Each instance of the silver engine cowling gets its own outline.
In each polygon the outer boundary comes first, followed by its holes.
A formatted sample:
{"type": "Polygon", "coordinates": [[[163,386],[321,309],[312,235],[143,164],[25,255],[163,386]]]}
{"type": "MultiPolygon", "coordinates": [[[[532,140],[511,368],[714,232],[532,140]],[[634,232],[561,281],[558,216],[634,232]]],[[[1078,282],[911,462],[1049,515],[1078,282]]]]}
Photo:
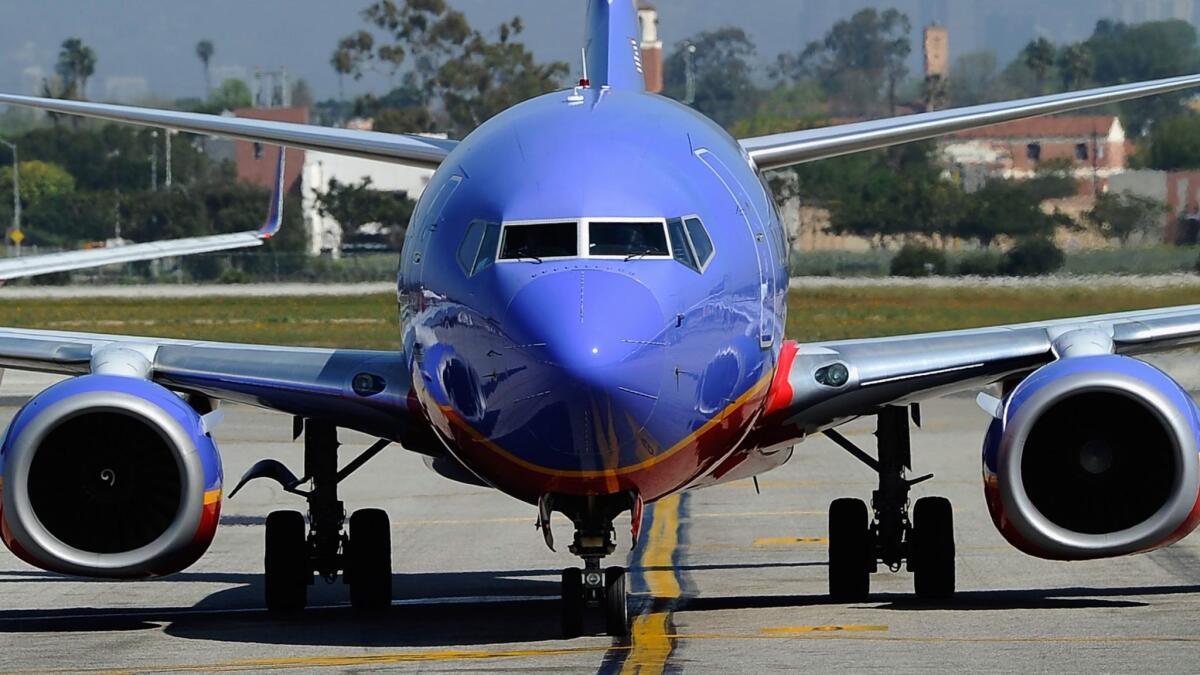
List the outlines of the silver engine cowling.
{"type": "Polygon", "coordinates": [[[9,549],[24,561],[47,570],[76,575],[112,578],[136,578],[168,574],[189,566],[209,547],[219,518],[222,478],[219,456],[199,414],[183,399],[161,386],[139,378],[108,375],[86,375],[58,383],[33,398],[14,417],[0,445],[0,533],[9,549]]]}
{"type": "Polygon", "coordinates": [[[1023,381],[1005,400],[1001,417],[992,421],[984,443],[983,456],[985,493],[991,515],[999,531],[1018,549],[1043,558],[1069,560],[1092,559],[1148,551],[1174,542],[1191,532],[1200,520],[1200,413],[1189,395],[1170,377],[1146,363],[1123,356],[1103,355],[1066,358],[1043,367],[1023,381]]]}

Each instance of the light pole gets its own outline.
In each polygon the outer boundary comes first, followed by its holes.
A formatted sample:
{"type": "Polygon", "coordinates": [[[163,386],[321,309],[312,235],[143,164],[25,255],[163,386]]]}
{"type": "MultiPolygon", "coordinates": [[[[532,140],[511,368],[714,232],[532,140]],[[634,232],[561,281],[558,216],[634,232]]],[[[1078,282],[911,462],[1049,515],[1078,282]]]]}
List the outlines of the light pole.
{"type": "Polygon", "coordinates": [[[6,146],[12,151],[13,159],[12,163],[13,169],[13,224],[12,233],[9,235],[16,244],[16,254],[19,258],[21,254],[21,242],[24,236],[21,230],[21,212],[18,150],[17,145],[6,140],[0,139],[0,143],[6,146]]]}
{"type": "Polygon", "coordinates": [[[696,96],[696,78],[694,58],[698,48],[695,45],[687,42],[684,55],[686,69],[685,73],[686,79],[686,90],[684,103],[689,106],[694,104],[696,96]]]}

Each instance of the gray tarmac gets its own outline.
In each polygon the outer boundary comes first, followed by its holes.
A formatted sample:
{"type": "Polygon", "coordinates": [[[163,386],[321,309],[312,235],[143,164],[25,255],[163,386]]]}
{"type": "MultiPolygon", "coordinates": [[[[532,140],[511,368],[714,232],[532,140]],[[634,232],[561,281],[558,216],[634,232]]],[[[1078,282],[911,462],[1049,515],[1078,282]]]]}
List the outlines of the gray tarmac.
{"type": "MultiPolygon", "coordinates": [[[[930,606],[914,600],[910,574],[876,574],[869,602],[836,605],[826,600],[826,508],[840,496],[870,497],[871,474],[822,438],[802,444],[790,464],[760,478],[761,496],[749,480],[696,492],[655,506],[637,552],[630,556],[627,520],[617,524],[622,546],[613,559],[633,567],[636,612],[633,640],[619,642],[599,635],[567,641],[557,637],[558,572],[575,561],[547,550],[534,527],[534,509],[498,494],[445,481],[426,470],[420,459],[394,447],[344,483],[347,508],[383,507],[392,515],[395,606],[382,618],[360,618],[350,610],[345,586],[320,582],[310,592],[311,609],[299,618],[275,619],[262,609],[261,567],[264,517],[272,509],[302,507],[301,501],[266,484],[252,485],[223,507],[223,525],[205,558],[185,572],[161,580],[121,583],[76,580],[42,572],[0,552],[0,671],[221,672],[225,671],[410,669],[423,671],[670,672],[814,671],[1195,672],[1200,666],[1200,538],[1194,537],[1161,552],[1109,561],[1059,564],[1030,558],[1010,548],[992,528],[980,486],[979,447],[987,417],[966,397],[928,404],[914,442],[916,471],[938,474],[913,494],[951,497],[956,510],[959,592],[953,601],[930,606]]],[[[288,417],[233,405],[218,432],[228,486],[259,457],[276,457],[299,469],[301,447],[291,441],[288,417]]],[[[0,421],[6,422],[22,399],[48,380],[8,372],[0,399],[0,421]]],[[[862,421],[845,427],[848,436],[870,448],[870,425],[862,421]]],[[[372,439],[346,433],[347,455],[372,439]]],[[[558,542],[569,541],[568,526],[557,521],[558,542]]]]}

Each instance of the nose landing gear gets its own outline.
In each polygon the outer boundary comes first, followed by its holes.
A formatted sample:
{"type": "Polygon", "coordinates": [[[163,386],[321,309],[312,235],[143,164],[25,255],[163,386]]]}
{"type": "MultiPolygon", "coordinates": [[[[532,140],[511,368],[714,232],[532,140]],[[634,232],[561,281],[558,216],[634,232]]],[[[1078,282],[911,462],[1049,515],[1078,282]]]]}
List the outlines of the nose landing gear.
{"type": "Polygon", "coordinates": [[[624,568],[615,566],[601,569],[601,561],[616,550],[613,520],[621,512],[632,509],[637,517],[636,498],[625,494],[598,497],[572,498],[557,497],[554,501],[554,509],[567,514],[575,524],[576,530],[569,552],[583,558],[584,568],[572,567],[562,572],[561,620],[564,637],[571,638],[584,634],[587,616],[594,612],[602,613],[607,634],[616,637],[629,636],[629,620],[627,572],[624,568]]]}
{"type": "Polygon", "coordinates": [[[942,600],[953,596],[955,588],[955,552],[952,509],[949,501],[941,496],[918,499],[909,516],[909,491],[912,486],[929,479],[932,474],[908,480],[906,474],[911,468],[908,408],[889,405],[879,413],[877,430],[878,458],[872,457],[836,431],[825,431],[830,439],[878,473],[879,485],[872,495],[873,518],[869,517],[867,505],[860,499],[838,499],[832,503],[829,512],[829,592],[834,600],[848,602],[864,601],[869,595],[870,576],[881,563],[895,572],[904,564],[913,573],[916,596],[928,600],[942,600]]]}

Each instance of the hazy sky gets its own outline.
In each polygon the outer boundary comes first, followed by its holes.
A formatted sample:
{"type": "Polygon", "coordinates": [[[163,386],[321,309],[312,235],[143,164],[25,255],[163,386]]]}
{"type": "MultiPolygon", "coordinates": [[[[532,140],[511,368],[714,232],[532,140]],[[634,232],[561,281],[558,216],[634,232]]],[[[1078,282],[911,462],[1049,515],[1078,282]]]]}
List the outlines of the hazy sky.
{"type": "MultiPolygon", "coordinates": [[[[293,75],[307,79],[319,98],[337,95],[337,79],[327,61],[338,38],[362,26],[358,12],[369,0],[7,0],[0,0],[0,90],[28,93],[53,66],[59,45],[65,37],[79,36],[96,50],[100,63],[88,91],[93,98],[130,96],[144,90],[170,97],[202,94],[204,76],[193,49],[198,39],[211,38],[216,46],[214,80],[228,74],[249,76],[257,68],[286,66],[293,75]]],[[[772,60],[781,51],[794,50],[825,32],[832,22],[864,6],[896,6],[909,14],[916,28],[934,19],[951,27],[951,48],[954,55],[989,47],[1007,59],[1035,34],[1058,40],[1078,39],[1088,34],[1096,19],[1110,14],[1136,21],[1178,11],[1192,18],[1193,0],[896,0],[885,2],[858,0],[654,0],[661,12],[661,33],[668,46],[696,32],[732,24],[745,28],[756,39],[762,61],[772,60]]],[[[514,15],[522,15],[528,28],[523,38],[540,57],[578,62],[585,0],[451,0],[477,27],[491,27],[514,15]]],[[[387,82],[380,79],[347,85],[347,95],[385,88],[387,82]]]]}

